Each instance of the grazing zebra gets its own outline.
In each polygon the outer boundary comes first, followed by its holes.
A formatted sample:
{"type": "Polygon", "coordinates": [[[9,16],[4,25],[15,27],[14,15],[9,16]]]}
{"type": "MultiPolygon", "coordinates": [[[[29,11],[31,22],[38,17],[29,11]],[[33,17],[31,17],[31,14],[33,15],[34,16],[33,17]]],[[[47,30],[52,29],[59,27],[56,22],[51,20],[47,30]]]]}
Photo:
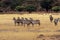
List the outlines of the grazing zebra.
{"type": "Polygon", "coordinates": [[[50,15],[50,16],[50,20],[52,23],[53,19],[52,15],[50,15]]]}

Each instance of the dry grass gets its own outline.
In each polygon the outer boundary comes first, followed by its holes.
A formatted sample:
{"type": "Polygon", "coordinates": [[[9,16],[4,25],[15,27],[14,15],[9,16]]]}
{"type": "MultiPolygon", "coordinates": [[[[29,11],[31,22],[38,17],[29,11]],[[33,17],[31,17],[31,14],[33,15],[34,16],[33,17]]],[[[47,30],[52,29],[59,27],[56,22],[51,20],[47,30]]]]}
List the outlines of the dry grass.
{"type": "MultiPolygon", "coordinates": [[[[33,40],[33,37],[35,39],[38,35],[43,34],[47,36],[48,35],[54,35],[52,34],[57,35],[59,34],[60,36],[60,32],[56,32],[56,30],[60,30],[60,24],[59,22],[57,26],[56,27],[52,21],[52,24],[49,20],[49,15],[51,14],[45,14],[47,15],[43,14],[44,15],[38,14],[21,14],[23,15],[17,14],[1,14],[0,17],[0,40],[33,40]],[[34,19],[39,19],[41,21],[41,25],[40,26],[36,25],[33,26],[35,27],[29,26],[30,27],[25,26],[27,27],[21,26],[14,26],[13,20],[12,19],[13,17],[17,17],[15,18],[20,17],[28,18],[32,17],[34,19]]],[[[59,15],[53,15],[54,18],[56,18],[60,17],[60,13],[59,15]]]]}

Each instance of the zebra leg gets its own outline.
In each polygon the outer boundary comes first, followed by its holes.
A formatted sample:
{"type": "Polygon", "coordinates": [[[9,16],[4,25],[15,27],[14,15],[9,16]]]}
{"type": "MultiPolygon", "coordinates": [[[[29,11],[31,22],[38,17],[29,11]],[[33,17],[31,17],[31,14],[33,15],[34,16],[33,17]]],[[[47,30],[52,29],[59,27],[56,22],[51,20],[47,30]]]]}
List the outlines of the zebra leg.
{"type": "Polygon", "coordinates": [[[52,20],[49,21],[52,22],[52,20]]]}
{"type": "Polygon", "coordinates": [[[18,23],[18,27],[19,25],[21,23],[18,23]]]}
{"type": "Polygon", "coordinates": [[[16,27],[16,23],[15,21],[15,25],[16,27]]]}
{"type": "Polygon", "coordinates": [[[40,27],[40,23],[38,23],[39,25],[40,27]]]}
{"type": "Polygon", "coordinates": [[[21,21],[21,26],[23,26],[23,23],[21,21]]]}
{"type": "Polygon", "coordinates": [[[33,26],[34,26],[33,22],[32,25],[33,26]]]}
{"type": "Polygon", "coordinates": [[[57,24],[58,23],[55,23],[55,27],[57,24]]]}
{"type": "Polygon", "coordinates": [[[24,26],[25,28],[25,23],[24,26]]]}
{"type": "Polygon", "coordinates": [[[29,27],[30,23],[29,24],[28,22],[27,27],[29,27]]]}

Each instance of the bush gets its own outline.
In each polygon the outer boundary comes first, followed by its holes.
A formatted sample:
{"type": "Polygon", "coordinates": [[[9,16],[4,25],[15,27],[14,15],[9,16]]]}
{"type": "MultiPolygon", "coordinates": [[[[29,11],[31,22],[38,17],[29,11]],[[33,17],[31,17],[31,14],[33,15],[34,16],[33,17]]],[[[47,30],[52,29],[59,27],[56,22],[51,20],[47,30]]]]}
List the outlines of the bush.
{"type": "Polygon", "coordinates": [[[27,10],[30,14],[32,11],[36,11],[36,7],[32,5],[28,5],[30,6],[26,6],[25,10],[26,8],[26,12],[27,10]]]}
{"type": "Polygon", "coordinates": [[[60,6],[59,6],[52,7],[52,10],[56,12],[60,11],[60,6]]]}
{"type": "Polygon", "coordinates": [[[18,6],[14,9],[18,11],[23,11],[24,10],[24,6],[18,6]]]}

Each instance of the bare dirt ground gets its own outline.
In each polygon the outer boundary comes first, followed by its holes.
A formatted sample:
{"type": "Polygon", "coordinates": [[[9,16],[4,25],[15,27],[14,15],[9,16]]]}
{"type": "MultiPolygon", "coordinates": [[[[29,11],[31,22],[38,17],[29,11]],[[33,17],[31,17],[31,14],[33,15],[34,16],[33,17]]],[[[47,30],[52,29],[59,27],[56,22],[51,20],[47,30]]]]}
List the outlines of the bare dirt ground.
{"type": "MultiPolygon", "coordinates": [[[[49,19],[49,15],[51,15],[51,14],[46,14],[46,15],[45,14],[37,14],[37,13],[36,14],[22,14],[22,15],[21,14],[0,14],[0,40],[60,40],[60,39],[55,37],[55,36],[51,36],[51,35],[60,35],[60,22],[58,22],[58,25],[56,26],[54,25],[54,22],[51,23],[49,19]],[[34,27],[30,25],[29,27],[26,26],[25,27],[20,25],[20,26],[15,26],[14,23],[12,19],[13,19],[13,17],[16,17],[17,18],[18,17],[30,18],[30,17],[34,19],[39,19],[41,21],[41,25],[39,26],[39,25],[34,25],[34,27]],[[43,34],[44,36],[40,38],[40,37],[38,37],[40,34],[43,34]],[[37,37],[38,37],[38,38],[37,37]]],[[[53,15],[54,19],[59,17],[60,18],[60,14],[57,15],[53,15]]],[[[59,37],[60,37],[60,36],[59,37]]]]}

